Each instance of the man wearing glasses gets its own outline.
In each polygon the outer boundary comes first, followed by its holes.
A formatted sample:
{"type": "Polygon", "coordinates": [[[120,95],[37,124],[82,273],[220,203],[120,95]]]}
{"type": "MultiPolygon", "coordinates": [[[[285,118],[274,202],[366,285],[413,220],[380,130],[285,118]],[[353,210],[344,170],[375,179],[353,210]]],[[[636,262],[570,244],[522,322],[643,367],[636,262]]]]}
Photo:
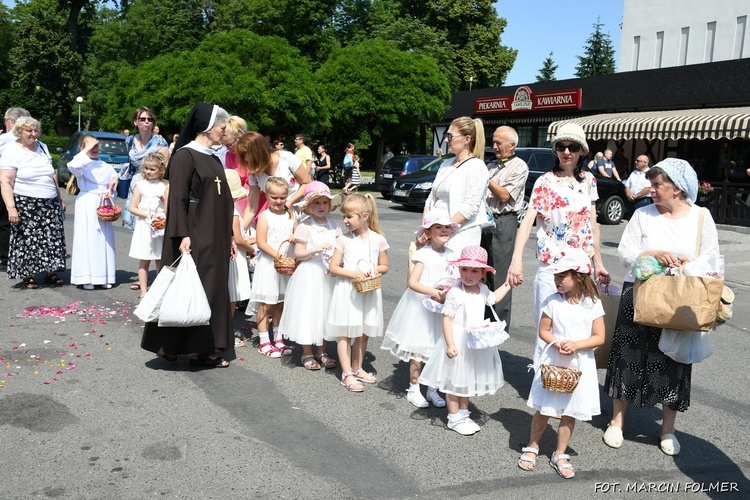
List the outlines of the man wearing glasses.
{"type": "Polygon", "coordinates": [[[637,157],[635,164],[635,169],[630,175],[625,183],[625,189],[628,202],[628,214],[627,218],[629,219],[637,209],[653,203],[650,193],[651,182],[646,178],[646,174],[649,169],[649,158],[645,155],[641,155],[637,157]]]}
{"type": "MultiPolygon", "coordinates": [[[[6,272],[9,252],[10,226],[7,209],[3,200],[0,197],[0,272],[6,272]]],[[[7,145],[18,139],[11,131],[18,118],[31,116],[28,111],[19,107],[11,107],[5,112],[4,119],[5,132],[0,137],[0,155],[7,145]]]]}
{"type": "MultiPolygon", "coordinates": [[[[517,217],[524,200],[524,190],[529,171],[525,161],[515,156],[515,150],[518,140],[517,132],[512,127],[502,126],[496,129],[493,135],[493,147],[497,158],[488,164],[489,180],[486,203],[494,218],[495,227],[483,230],[481,245],[488,253],[488,265],[495,267],[499,279],[505,279],[512,259],[517,228],[517,217]]],[[[506,330],[510,325],[512,290],[503,299],[494,306],[500,320],[506,322],[506,330]]],[[[493,283],[493,276],[488,272],[487,277],[490,290],[502,283],[493,283]]]]}

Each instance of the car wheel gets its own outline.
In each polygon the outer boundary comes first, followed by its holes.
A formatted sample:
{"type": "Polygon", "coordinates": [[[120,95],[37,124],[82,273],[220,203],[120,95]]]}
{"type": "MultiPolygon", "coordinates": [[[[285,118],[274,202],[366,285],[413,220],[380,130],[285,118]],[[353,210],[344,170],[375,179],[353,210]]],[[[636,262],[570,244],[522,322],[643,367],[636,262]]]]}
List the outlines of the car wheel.
{"type": "Polygon", "coordinates": [[[389,200],[391,199],[391,193],[387,191],[381,191],[381,194],[384,199],[389,200]]]}
{"type": "Polygon", "coordinates": [[[526,212],[528,208],[528,197],[524,197],[524,199],[518,211],[517,220],[519,226],[525,216],[526,212]]]}
{"type": "Polygon", "coordinates": [[[606,200],[602,206],[600,215],[603,224],[611,225],[618,224],[622,219],[624,212],[624,201],[618,196],[612,196],[606,200]]]}

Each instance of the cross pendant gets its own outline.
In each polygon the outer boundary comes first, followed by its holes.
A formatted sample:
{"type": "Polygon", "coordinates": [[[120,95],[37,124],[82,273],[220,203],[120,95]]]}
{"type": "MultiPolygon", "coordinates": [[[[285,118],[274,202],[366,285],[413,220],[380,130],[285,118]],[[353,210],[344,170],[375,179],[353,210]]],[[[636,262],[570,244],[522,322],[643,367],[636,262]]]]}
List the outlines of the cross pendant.
{"type": "Polygon", "coordinates": [[[221,181],[218,176],[217,176],[214,181],[216,183],[217,191],[218,195],[221,195],[221,181]]]}

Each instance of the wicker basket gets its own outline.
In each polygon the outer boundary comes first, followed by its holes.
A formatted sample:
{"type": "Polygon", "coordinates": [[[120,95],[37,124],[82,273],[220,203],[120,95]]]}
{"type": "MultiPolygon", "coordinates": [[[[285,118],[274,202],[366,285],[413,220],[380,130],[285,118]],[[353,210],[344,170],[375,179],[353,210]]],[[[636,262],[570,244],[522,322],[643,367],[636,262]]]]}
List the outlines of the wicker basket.
{"type": "MultiPolygon", "coordinates": [[[[575,390],[580,381],[581,371],[570,367],[565,368],[547,364],[541,364],[541,377],[543,388],[552,391],[570,394],[575,390]]],[[[556,341],[547,345],[541,355],[541,359],[544,359],[546,352],[551,346],[560,341],[556,341]]],[[[580,354],[576,352],[579,361],[580,363],[580,354]]]]}
{"type": "Polygon", "coordinates": [[[291,257],[286,256],[281,253],[281,247],[288,241],[282,241],[277,250],[277,256],[274,260],[274,267],[276,271],[280,274],[285,275],[292,275],[298,265],[298,261],[291,257]]]}
{"type": "MultiPolygon", "coordinates": [[[[351,280],[357,292],[364,293],[378,289],[382,287],[382,275],[379,273],[375,273],[371,265],[368,271],[372,275],[359,278],[355,278],[351,280]]],[[[362,262],[368,263],[361,258],[356,267],[359,268],[359,263],[362,262]]]]}
{"type": "Polygon", "coordinates": [[[111,198],[105,198],[103,197],[97,210],[97,215],[100,220],[107,222],[112,222],[117,221],[120,217],[122,212],[121,208],[113,204],[111,198]]]}

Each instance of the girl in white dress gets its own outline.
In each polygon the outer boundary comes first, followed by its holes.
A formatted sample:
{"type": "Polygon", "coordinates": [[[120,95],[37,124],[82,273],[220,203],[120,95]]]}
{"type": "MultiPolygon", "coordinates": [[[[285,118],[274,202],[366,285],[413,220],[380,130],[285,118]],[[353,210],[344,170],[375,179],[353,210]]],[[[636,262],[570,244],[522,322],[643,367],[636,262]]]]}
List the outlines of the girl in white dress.
{"type": "Polygon", "coordinates": [[[278,328],[278,333],[302,346],[303,351],[301,359],[303,366],[309,370],[318,370],[322,367],[327,369],[336,367],[336,362],[327,355],[324,337],[325,321],[334,287],[334,278],[327,272],[336,240],[341,234],[341,230],[327,215],[340,204],[341,195],[332,196],[327,185],[318,181],[314,181],[305,186],[305,197],[299,205],[307,217],[298,226],[295,233],[295,257],[300,263],[288,283],[284,310],[278,328]],[[314,355],[312,345],[317,347],[314,355]]]}
{"type": "Polygon", "coordinates": [[[443,336],[436,344],[419,378],[419,383],[437,388],[446,395],[448,414],[448,428],[464,435],[471,435],[479,431],[480,427],[470,419],[469,398],[473,396],[492,395],[504,384],[501,360],[497,348],[475,349],[468,348],[468,328],[483,325],[485,306],[491,306],[505,296],[511,288],[506,282],[492,293],[482,281],[487,271],[496,272],[493,268],[487,265],[487,251],[478,246],[467,246],[461,252],[459,260],[449,263],[459,269],[460,280],[453,284],[447,294],[443,308],[443,336]]]}
{"type": "Polygon", "coordinates": [[[139,260],[138,275],[140,298],[146,295],[148,283],[148,274],[151,261],[155,261],[157,274],[162,266],[161,259],[164,236],[165,218],[165,191],[167,187],[167,181],[163,179],[166,168],[166,160],[161,153],[153,153],[146,156],[141,167],[141,178],[135,186],[130,205],[130,212],[135,218],[135,225],[129,253],[129,257],[139,260]]]}
{"type": "Polygon", "coordinates": [[[427,389],[426,398],[422,395],[418,380],[424,365],[442,334],[442,316],[439,311],[429,310],[423,305],[423,300],[431,298],[440,303],[444,302],[446,291],[442,288],[436,288],[437,283],[448,288],[450,277],[456,273],[450,273],[448,262],[452,260],[453,252],[446,248],[445,244],[458,229],[458,225],[450,221],[449,213],[443,210],[432,210],[425,215],[424,220],[418,231],[419,236],[425,235],[429,239],[429,243],[414,253],[411,259],[414,265],[408,279],[408,287],[397,304],[387,328],[381,347],[400,359],[409,362],[410,387],[407,391],[407,400],[418,408],[427,408],[430,400],[436,407],[445,407],[445,401],[433,386],[427,389]]]}
{"type": "Polygon", "coordinates": [[[586,252],[580,248],[567,248],[544,269],[554,274],[554,280],[557,292],[548,298],[543,305],[533,366],[536,371],[527,405],[537,410],[533,417],[528,446],[523,448],[517,465],[524,470],[530,471],[534,469],[539,451],[539,442],[551,416],[560,417],[558,432],[557,448],[551,457],[550,464],[562,478],[571,478],[576,475],[566,451],[577,419],[586,421],[600,414],[599,392],[596,365],[593,348],[604,344],[604,313],[595,283],[590,276],[594,268],[586,252]],[[550,391],[543,388],[539,366],[543,363],[563,367],[577,367],[582,373],[579,384],[571,394],[550,391]]]}
{"type": "Polygon", "coordinates": [[[86,133],[79,140],[80,151],[69,163],[69,170],[76,178],[80,190],[76,200],[76,211],[71,268],[71,284],[82,285],[84,289],[92,290],[96,284],[109,289],[115,282],[115,247],[112,223],[103,221],[98,218],[96,210],[104,198],[112,199],[114,190],[117,185],[117,173],[112,166],[99,160],[99,141],[86,133]]]}
{"type": "MultiPolygon", "coordinates": [[[[234,259],[230,258],[229,275],[230,312],[234,315],[237,302],[247,300],[251,297],[252,291],[249,271],[247,263],[247,255],[255,256],[254,244],[256,239],[242,230],[241,217],[239,210],[239,201],[247,197],[248,190],[243,187],[239,174],[236,170],[226,169],[225,174],[232,197],[235,202],[233,217],[233,239],[237,247],[237,254],[234,259]]],[[[235,331],[235,347],[247,347],[241,337],[241,333],[235,331]]]]}
{"type": "Polygon", "coordinates": [[[269,177],[265,184],[265,192],[270,206],[258,217],[256,238],[258,248],[261,253],[254,272],[250,301],[248,312],[257,308],[257,320],[259,339],[258,352],[268,357],[274,358],[291,355],[292,349],[286,345],[278,331],[272,344],[270,339],[271,329],[269,315],[277,323],[282,315],[287,283],[290,276],[278,273],[274,267],[274,261],[279,254],[291,256],[291,244],[294,240],[294,232],[297,220],[291,209],[285,205],[289,188],[287,182],[279,177],[269,177]],[[282,245],[286,240],[290,245],[282,245]]]}
{"type": "Polygon", "coordinates": [[[362,293],[356,291],[351,280],[388,272],[388,243],[379,228],[375,201],[371,194],[356,194],[348,195],[341,208],[345,226],[350,232],[337,238],[329,269],[330,274],[337,278],[327,315],[325,335],[325,340],[337,340],[337,350],[342,371],[341,382],[347,390],[354,392],[364,392],[363,383],[376,383],[377,379],[373,374],[365,371],[362,367],[369,337],[383,336],[383,317],[382,296],[380,288],[362,293]]]}

